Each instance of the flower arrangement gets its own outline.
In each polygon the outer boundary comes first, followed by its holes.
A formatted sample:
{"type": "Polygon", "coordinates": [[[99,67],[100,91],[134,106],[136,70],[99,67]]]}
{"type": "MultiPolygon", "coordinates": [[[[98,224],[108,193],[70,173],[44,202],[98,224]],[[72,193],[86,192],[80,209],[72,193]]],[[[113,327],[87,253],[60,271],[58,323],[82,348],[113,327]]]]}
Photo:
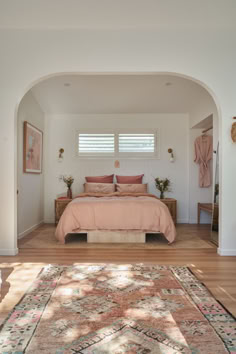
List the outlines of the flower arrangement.
{"type": "Polygon", "coordinates": [[[158,176],[156,179],[155,177],[155,182],[157,190],[161,191],[160,192],[160,199],[164,199],[164,192],[169,191],[170,191],[170,185],[171,183],[169,179],[168,178],[162,179],[161,180],[158,176]]]}
{"type": "Polygon", "coordinates": [[[73,184],[74,180],[75,179],[71,176],[63,176],[63,180],[67,186],[68,190],[67,191],[67,197],[70,199],[72,199],[72,195],[71,186],[73,184]]]}
{"type": "Polygon", "coordinates": [[[73,185],[74,179],[72,176],[63,176],[63,180],[66,184],[68,188],[71,188],[72,183],[73,185]]]}

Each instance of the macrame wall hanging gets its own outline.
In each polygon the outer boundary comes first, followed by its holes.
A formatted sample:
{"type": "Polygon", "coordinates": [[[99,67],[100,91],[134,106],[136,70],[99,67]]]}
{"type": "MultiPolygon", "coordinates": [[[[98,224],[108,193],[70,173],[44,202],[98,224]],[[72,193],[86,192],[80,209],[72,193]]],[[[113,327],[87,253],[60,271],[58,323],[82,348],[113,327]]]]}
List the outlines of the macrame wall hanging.
{"type": "MultiPolygon", "coordinates": [[[[236,123],[235,121],[232,125],[231,131],[231,135],[233,142],[236,142],[236,123]]],[[[236,117],[233,117],[233,119],[236,119],[236,117]]]]}

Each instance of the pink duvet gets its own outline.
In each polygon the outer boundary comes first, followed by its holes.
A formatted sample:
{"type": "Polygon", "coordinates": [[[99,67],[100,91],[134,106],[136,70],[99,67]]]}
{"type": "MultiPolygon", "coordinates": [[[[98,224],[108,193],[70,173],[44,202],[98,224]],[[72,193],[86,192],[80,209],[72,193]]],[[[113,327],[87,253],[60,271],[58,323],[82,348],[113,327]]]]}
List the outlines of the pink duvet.
{"type": "Polygon", "coordinates": [[[82,230],[141,230],[146,232],[150,231],[163,233],[167,240],[171,243],[175,240],[176,232],[172,218],[166,205],[159,200],[156,196],[146,193],[120,193],[116,192],[108,195],[98,194],[84,193],[75,198],[71,203],[69,203],[59,221],[56,231],[55,236],[61,243],[65,243],[65,238],[67,234],[82,230]]]}

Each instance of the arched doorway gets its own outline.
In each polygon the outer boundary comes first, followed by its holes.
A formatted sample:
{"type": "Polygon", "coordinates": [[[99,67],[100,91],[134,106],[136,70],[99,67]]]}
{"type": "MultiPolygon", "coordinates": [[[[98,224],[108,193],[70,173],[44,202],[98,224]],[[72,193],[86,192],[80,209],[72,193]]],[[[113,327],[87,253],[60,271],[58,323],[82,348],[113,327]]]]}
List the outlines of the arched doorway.
{"type": "MultiPolygon", "coordinates": [[[[119,76],[131,76],[135,77],[138,76],[141,78],[148,76],[151,77],[160,77],[166,81],[167,86],[172,86],[167,84],[169,84],[169,83],[166,78],[172,77],[172,79],[177,78],[191,82],[198,86],[199,86],[199,88],[206,91],[206,95],[207,93],[211,98],[215,106],[215,111],[219,119],[220,119],[220,112],[217,102],[216,104],[216,99],[210,89],[204,84],[197,80],[185,75],[173,73],[169,73],[165,72],[160,73],[156,72],[158,73],[125,73],[121,74],[113,73],[105,73],[107,74],[101,73],[66,73],[60,74],[62,73],[53,74],[49,75],[38,80],[31,85],[30,84],[30,89],[32,89],[38,85],[42,83],[47,82],[51,79],[56,78],[65,78],[69,76],[80,77],[86,78],[86,76],[95,76],[99,77],[106,76],[108,77],[115,76],[119,78],[119,76]]],[[[18,115],[19,106],[19,104],[17,110],[16,115],[16,119],[18,115]]],[[[197,122],[195,122],[196,126],[197,122]]],[[[186,218],[183,220],[187,220],[186,218]]],[[[205,116],[202,117],[205,118],[205,116]]]]}

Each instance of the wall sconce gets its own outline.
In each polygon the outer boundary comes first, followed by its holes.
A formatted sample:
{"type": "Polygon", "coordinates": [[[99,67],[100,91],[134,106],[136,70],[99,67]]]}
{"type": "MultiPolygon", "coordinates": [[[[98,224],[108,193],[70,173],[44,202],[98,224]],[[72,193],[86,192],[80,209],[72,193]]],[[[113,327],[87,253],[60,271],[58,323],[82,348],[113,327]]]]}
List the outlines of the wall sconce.
{"type": "Polygon", "coordinates": [[[170,161],[172,164],[175,160],[174,157],[173,150],[174,149],[170,148],[169,147],[168,152],[170,155],[170,161]]]}
{"type": "Polygon", "coordinates": [[[58,162],[62,162],[63,160],[64,149],[62,148],[60,148],[59,151],[58,162]]]}

